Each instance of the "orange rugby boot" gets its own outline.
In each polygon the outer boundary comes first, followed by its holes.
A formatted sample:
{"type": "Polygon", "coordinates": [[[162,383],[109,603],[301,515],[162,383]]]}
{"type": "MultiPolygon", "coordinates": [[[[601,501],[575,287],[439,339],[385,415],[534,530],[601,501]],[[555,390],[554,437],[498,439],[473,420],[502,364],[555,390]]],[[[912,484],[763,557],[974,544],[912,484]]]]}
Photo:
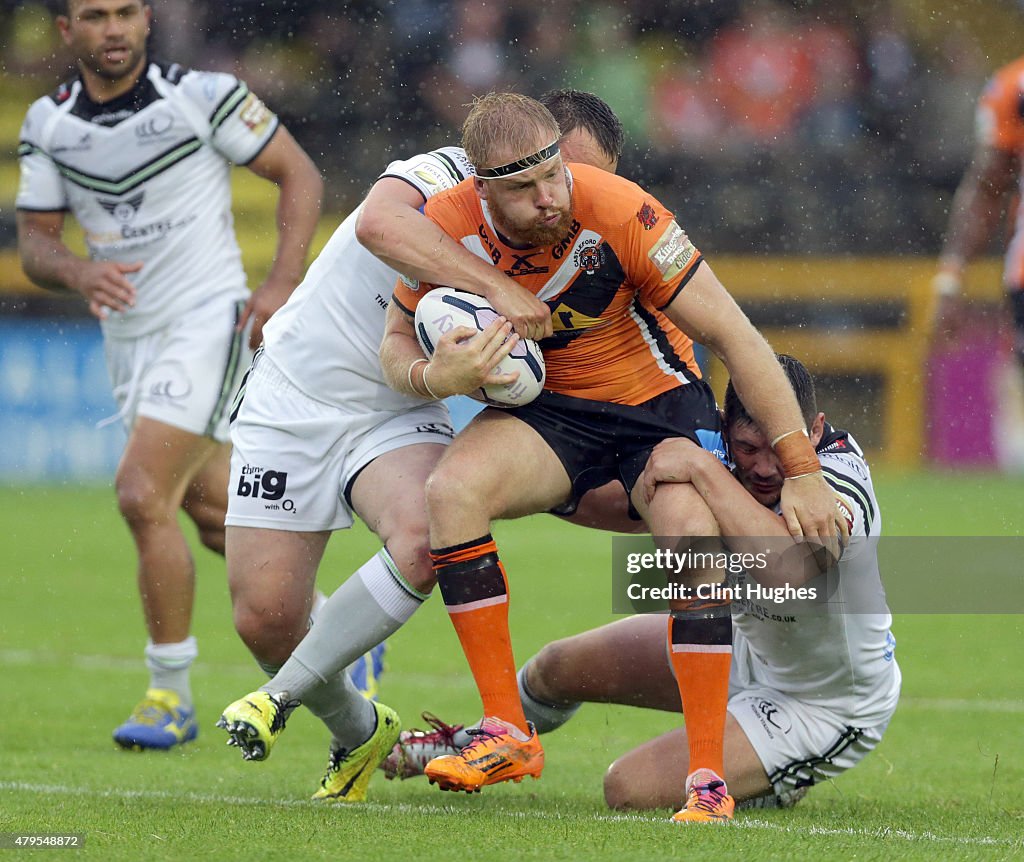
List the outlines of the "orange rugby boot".
{"type": "Polygon", "coordinates": [[[474,738],[460,753],[436,757],[427,764],[424,770],[432,785],[436,783],[442,790],[477,792],[484,786],[506,781],[521,782],[526,775],[539,778],[544,766],[544,753],[535,728],[529,723],[531,734],[528,738],[514,726],[494,717],[486,717],[478,727],[465,729],[474,738]]]}
{"type": "Polygon", "coordinates": [[[688,788],[686,801],[682,809],[674,814],[672,818],[673,822],[685,824],[700,823],[725,824],[733,820],[734,800],[728,793],[726,783],[711,769],[699,769],[689,777],[687,783],[688,788]]]}

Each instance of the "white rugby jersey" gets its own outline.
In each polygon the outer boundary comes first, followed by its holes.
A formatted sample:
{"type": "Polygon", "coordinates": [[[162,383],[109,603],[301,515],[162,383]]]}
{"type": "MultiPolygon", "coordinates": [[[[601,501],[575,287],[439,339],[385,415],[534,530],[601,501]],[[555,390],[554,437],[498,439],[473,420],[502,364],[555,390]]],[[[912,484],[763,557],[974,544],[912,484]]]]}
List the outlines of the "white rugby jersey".
{"type": "MultiPolygon", "coordinates": [[[[304,279],[284,306],[267,322],[263,332],[266,353],[295,386],[317,400],[358,410],[395,411],[422,404],[423,400],[396,392],[386,385],[377,355],[383,337],[386,311],[398,274],[357,242],[355,227],[361,205],[342,222],[308,271],[304,279]]],[[[426,198],[456,185],[474,172],[461,148],[449,147],[391,163],[381,176],[397,178],[409,183],[426,198]]]]}
{"type": "Polygon", "coordinates": [[[245,85],[229,74],[189,71],[178,66],[151,63],[130,92],[102,104],[91,101],[78,77],[31,105],[22,129],[18,152],[22,176],[15,206],[23,211],[70,211],[82,226],[91,259],[144,263],[140,272],[127,275],[138,291],[135,308],[112,314],[102,323],[106,334],[134,337],[161,328],[215,295],[234,294],[240,299],[248,297],[240,253],[233,230],[229,173],[231,163],[246,165],[259,154],[278,128],[278,120],[245,85]]]}
{"type": "Polygon", "coordinates": [[[733,605],[742,609],[732,617],[737,632],[749,642],[752,659],[751,675],[770,687],[848,715],[858,727],[870,726],[873,720],[886,721],[899,695],[900,673],[894,656],[895,642],[890,630],[892,618],[887,607],[879,571],[876,548],[881,532],[881,517],[867,464],[853,437],[826,424],[824,435],[816,448],[826,480],[843,500],[852,540],[839,562],[839,584],[831,596],[832,602],[842,602],[848,612],[794,614],[792,607],[747,598],[733,605]]]}

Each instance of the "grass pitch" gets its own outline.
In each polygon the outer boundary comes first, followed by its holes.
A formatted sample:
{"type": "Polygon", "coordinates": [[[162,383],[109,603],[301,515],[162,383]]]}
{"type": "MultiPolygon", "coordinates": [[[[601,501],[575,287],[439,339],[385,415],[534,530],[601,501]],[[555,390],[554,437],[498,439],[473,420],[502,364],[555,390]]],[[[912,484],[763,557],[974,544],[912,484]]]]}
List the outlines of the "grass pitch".
{"type": "MultiPolygon", "coordinates": [[[[624,816],[604,808],[600,781],[607,764],[630,747],[674,725],[674,716],[590,704],[564,730],[546,738],[547,767],[543,781],[489,788],[477,796],[443,794],[420,780],[390,783],[376,776],[364,807],[324,806],[307,801],[326,763],[326,733],[309,714],[297,712],[268,763],[244,764],[213,724],[225,704],[261,684],[263,678],[232,630],[222,560],[197,549],[198,589],[195,628],[202,654],[192,676],[202,729],[197,742],[170,754],[117,751],[109,735],[142,693],[146,680],[141,653],[145,637],[134,584],[132,542],[118,517],[112,492],[104,488],[19,488],[0,490],[0,520],[4,525],[0,635],[3,728],[0,732],[0,832],[84,832],[84,849],[56,851],[99,859],[590,859],[678,858],[687,853],[743,859],[803,859],[813,855],[847,859],[1009,859],[1024,856],[1024,672],[1020,660],[1024,620],[1016,616],[902,616],[893,624],[905,683],[901,705],[881,746],[856,769],[815,790],[793,811],[740,813],[733,828],[680,829],[666,822],[666,811],[624,816]]],[[[543,516],[495,529],[512,582],[512,631],[520,662],[550,640],[610,620],[609,539],[543,516]]],[[[875,477],[888,535],[1020,535],[1024,530],[1024,482],[983,476],[914,474],[875,477]]],[[[435,598],[392,641],[381,696],[415,727],[424,708],[456,721],[475,720],[479,704],[452,628],[435,598]]],[[[377,548],[373,536],[361,529],[334,536],[320,584],[328,593],[377,548]]]]}

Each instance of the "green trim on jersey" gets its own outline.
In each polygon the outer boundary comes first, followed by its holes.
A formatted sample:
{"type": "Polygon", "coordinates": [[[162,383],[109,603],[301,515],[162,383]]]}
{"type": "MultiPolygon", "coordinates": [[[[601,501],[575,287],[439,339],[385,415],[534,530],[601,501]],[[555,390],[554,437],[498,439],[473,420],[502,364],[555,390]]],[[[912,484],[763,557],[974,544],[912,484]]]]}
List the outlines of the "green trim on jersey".
{"type": "Polygon", "coordinates": [[[235,109],[241,101],[245,99],[249,94],[249,90],[246,84],[240,82],[238,87],[227,96],[215,111],[210,121],[211,133],[217,129],[228,117],[235,109]]]}
{"type": "Polygon", "coordinates": [[[61,175],[74,184],[89,190],[114,195],[122,195],[134,189],[201,149],[203,143],[196,138],[192,138],[159,155],[153,160],[132,173],[116,180],[109,180],[87,174],[57,160],[53,160],[61,175]]]}

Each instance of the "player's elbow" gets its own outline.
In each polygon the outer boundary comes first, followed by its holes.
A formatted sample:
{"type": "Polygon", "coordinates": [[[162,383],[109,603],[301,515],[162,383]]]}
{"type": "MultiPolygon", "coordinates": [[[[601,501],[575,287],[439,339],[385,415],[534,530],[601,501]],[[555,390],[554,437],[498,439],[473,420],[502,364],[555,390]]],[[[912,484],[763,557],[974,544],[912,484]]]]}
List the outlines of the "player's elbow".
{"type": "Polygon", "coordinates": [[[387,230],[387,218],[381,214],[377,207],[364,205],[357,218],[356,225],[356,237],[359,243],[377,256],[388,252],[388,246],[386,242],[387,230]]]}

